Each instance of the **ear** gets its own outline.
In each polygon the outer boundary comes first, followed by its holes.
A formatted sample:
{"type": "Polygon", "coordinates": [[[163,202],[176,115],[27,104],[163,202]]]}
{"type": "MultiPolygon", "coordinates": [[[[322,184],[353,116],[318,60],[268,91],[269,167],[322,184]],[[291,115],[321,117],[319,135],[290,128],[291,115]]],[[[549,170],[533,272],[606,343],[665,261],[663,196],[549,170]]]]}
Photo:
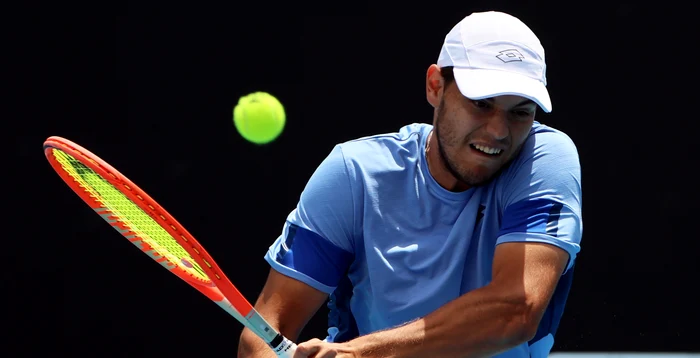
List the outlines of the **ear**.
{"type": "Polygon", "coordinates": [[[439,106],[444,90],[444,79],[441,74],[439,68],[436,64],[432,64],[427,70],[426,79],[426,94],[427,100],[435,109],[439,106]]]}

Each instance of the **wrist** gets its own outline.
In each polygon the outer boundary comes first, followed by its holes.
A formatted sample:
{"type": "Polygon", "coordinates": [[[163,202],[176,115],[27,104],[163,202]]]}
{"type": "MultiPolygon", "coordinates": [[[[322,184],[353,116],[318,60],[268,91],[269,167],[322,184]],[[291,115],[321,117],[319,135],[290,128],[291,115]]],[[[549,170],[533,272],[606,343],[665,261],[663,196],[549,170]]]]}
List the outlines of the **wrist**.
{"type": "Polygon", "coordinates": [[[361,346],[361,342],[358,342],[357,338],[347,342],[342,343],[340,351],[344,354],[342,357],[363,358],[370,357],[367,355],[363,354],[363,350],[361,346]]]}
{"type": "Polygon", "coordinates": [[[424,347],[425,335],[425,323],[423,319],[419,319],[398,327],[373,333],[358,337],[348,342],[350,346],[348,347],[356,354],[352,357],[374,358],[425,357],[424,347]]]}
{"type": "Polygon", "coordinates": [[[358,337],[345,343],[344,344],[343,348],[352,354],[350,355],[355,358],[362,358],[395,357],[395,353],[393,349],[396,345],[392,337],[384,332],[377,332],[367,335],[358,337]]]}

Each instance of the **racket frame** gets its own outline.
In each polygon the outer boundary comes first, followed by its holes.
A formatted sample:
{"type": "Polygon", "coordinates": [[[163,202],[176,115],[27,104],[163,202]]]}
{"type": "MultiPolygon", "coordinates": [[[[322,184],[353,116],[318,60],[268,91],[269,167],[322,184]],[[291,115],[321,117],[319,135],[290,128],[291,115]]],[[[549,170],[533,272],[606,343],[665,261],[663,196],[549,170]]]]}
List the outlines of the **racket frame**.
{"type": "Polygon", "coordinates": [[[70,188],[99,215],[128,240],[157,262],[214,302],[261,338],[281,357],[292,357],[297,346],[278,332],[257,312],[249,302],[232,283],[205,249],[180,223],[143,190],[113,167],[93,153],[68,139],[56,136],[51,136],[45,140],[43,147],[45,155],[55,171],[70,188]],[[55,148],[71,156],[106,180],[155,221],[179,244],[202,269],[211,281],[207,282],[191,274],[139,238],[136,234],[118,220],[113,219],[111,211],[89,193],[65,170],[52,153],[55,148]]]}

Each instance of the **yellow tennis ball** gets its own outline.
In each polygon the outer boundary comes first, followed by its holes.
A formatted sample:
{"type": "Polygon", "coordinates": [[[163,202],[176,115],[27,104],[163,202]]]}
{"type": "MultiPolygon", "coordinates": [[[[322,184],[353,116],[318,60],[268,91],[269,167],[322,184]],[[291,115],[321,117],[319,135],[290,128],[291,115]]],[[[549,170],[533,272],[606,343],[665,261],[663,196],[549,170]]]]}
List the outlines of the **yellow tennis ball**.
{"type": "Polygon", "coordinates": [[[282,132],[285,126],[286,118],[284,107],[278,99],[266,92],[255,92],[242,97],[239,100],[233,111],[233,118],[235,126],[242,137],[251,142],[257,144],[266,144],[275,140],[282,132]]]}

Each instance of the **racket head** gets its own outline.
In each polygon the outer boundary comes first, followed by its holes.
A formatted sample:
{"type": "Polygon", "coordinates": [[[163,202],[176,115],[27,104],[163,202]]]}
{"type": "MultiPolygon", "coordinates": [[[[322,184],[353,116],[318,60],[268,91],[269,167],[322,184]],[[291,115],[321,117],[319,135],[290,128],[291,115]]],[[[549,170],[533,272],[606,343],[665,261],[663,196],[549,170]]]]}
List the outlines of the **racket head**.
{"type": "Polygon", "coordinates": [[[88,150],[73,142],[59,136],[51,136],[45,140],[43,147],[45,155],[52,167],[69,187],[98,214],[124,237],[165,268],[187,282],[214,301],[220,301],[225,298],[245,319],[253,311],[253,307],[229,280],[213,259],[202,246],[180,223],[145,192],[109,164],[88,150]]]}

